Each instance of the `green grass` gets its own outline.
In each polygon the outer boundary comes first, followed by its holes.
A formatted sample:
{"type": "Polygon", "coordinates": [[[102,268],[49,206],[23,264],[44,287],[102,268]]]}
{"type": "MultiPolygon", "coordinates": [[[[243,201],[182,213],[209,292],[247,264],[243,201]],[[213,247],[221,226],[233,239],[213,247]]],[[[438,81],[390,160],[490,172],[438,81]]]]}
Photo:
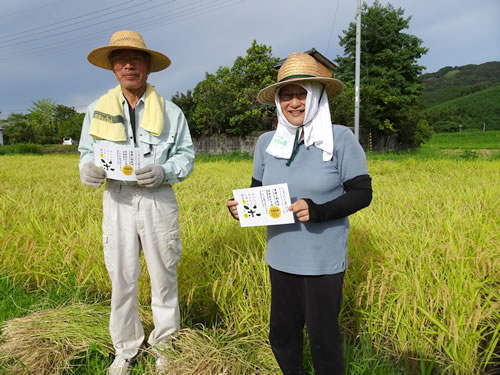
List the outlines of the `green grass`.
{"type": "Polygon", "coordinates": [[[486,132],[475,130],[466,131],[455,133],[437,133],[433,135],[430,141],[423,146],[424,148],[445,149],[458,149],[462,150],[477,149],[495,149],[500,151],[500,131],[486,131],[486,132]]]}
{"type": "Polygon", "coordinates": [[[368,160],[407,160],[411,159],[420,160],[437,160],[441,159],[446,160],[496,160],[500,159],[500,131],[493,130],[484,132],[477,130],[466,131],[453,133],[434,133],[431,140],[417,148],[406,151],[387,153],[367,153],[368,160]]]}
{"type": "Polygon", "coordinates": [[[9,145],[5,145],[0,147],[0,155],[19,154],[41,154],[43,149],[44,148],[40,145],[36,144],[32,144],[16,143],[18,144],[9,145]]]}

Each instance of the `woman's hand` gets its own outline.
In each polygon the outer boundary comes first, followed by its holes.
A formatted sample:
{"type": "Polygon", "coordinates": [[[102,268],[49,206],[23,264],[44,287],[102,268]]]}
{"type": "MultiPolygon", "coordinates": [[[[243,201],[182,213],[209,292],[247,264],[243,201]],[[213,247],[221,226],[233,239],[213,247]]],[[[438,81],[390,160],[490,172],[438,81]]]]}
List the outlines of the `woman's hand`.
{"type": "Polygon", "coordinates": [[[234,200],[230,200],[228,201],[227,202],[227,207],[228,207],[230,211],[232,216],[236,219],[239,220],[239,216],[237,210],[237,208],[238,202],[234,200]]]}
{"type": "Polygon", "coordinates": [[[297,217],[299,221],[303,222],[307,222],[310,220],[309,211],[309,207],[306,201],[304,200],[298,200],[288,207],[288,210],[291,211],[296,214],[297,217]]]}

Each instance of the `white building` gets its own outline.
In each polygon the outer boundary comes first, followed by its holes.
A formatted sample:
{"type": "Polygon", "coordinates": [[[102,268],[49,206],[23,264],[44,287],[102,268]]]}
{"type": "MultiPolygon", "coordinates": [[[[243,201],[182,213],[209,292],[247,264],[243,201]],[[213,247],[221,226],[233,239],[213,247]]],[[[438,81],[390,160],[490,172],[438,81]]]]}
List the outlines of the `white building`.
{"type": "Polygon", "coordinates": [[[0,127],[0,146],[3,146],[3,129],[4,128],[0,127]]]}

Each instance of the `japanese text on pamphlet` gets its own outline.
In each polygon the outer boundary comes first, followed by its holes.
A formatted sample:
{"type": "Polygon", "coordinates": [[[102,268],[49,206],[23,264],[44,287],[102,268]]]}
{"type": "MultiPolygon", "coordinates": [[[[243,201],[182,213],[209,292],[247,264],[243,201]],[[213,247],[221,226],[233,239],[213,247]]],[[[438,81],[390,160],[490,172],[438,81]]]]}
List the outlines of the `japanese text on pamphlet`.
{"type": "Polygon", "coordinates": [[[144,163],[143,154],[139,148],[120,146],[109,144],[94,144],[94,157],[96,166],[104,170],[108,179],[111,179],[127,181],[136,181],[135,170],[141,168],[144,163]]]}
{"type": "Polygon", "coordinates": [[[294,223],[293,212],[287,210],[291,203],[289,193],[288,186],[285,182],[284,184],[279,184],[243,189],[233,190],[234,198],[238,203],[237,208],[241,227],[285,224],[294,223]]]}

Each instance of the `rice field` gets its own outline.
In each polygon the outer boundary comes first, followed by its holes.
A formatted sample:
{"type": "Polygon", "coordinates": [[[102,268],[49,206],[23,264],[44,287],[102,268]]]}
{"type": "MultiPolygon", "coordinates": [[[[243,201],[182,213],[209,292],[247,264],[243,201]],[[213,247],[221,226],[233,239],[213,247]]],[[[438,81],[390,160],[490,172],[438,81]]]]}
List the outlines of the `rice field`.
{"type": "MultiPolygon", "coordinates": [[[[341,325],[347,341],[371,357],[388,359],[400,373],[473,374],[490,372],[500,365],[498,346],[500,331],[500,160],[408,160],[370,160],[369,169],[373,179],[374,197],[371,206],[351,217],[351,232],[341,325]]],[[[74,366],[86,362],[81,358],[95,351],[106,357],[111,351],[106,322],[111,290],[101,251],[101,191],[83,186],[78,179],[78,155],[0,156],[0,276],[20,287],[40,294],[55,288],[71,291],[76,299],[53,309],[41,308],[4,321],[0,338],[0,371],[7,373],[28,373],[45,357],[44,365],[34,373],[78,373],[74,366]],[[41,331],[40,337],[31,337],[26,328],[34,326],[41,331]],[[52,320],[62,323],[48,325],[52,320]]],[[[179,288],[183,328],[175,344],[176,350],[169,354],[170,364],[169,374],[279,374],[267,341],[267,332],[270,291],[266,265],[264,261],[265,228],[241,228],[229,215],[225,204],[233,189],[250,186],[251,161],[197,161],[193,175],[175,187],[180,207],[183,256],[179,266],[179,288]]],[[[144,266],[140,281],[140,299],[146,331],[151,329],[149,305],[150,297],[148,275],[144,266]]],[[[374,373],[356,357],[346,359],[348,374],[374,373]]],[[[145,360],[134,373],[148,373],[151,364],[145,360]]]]}

